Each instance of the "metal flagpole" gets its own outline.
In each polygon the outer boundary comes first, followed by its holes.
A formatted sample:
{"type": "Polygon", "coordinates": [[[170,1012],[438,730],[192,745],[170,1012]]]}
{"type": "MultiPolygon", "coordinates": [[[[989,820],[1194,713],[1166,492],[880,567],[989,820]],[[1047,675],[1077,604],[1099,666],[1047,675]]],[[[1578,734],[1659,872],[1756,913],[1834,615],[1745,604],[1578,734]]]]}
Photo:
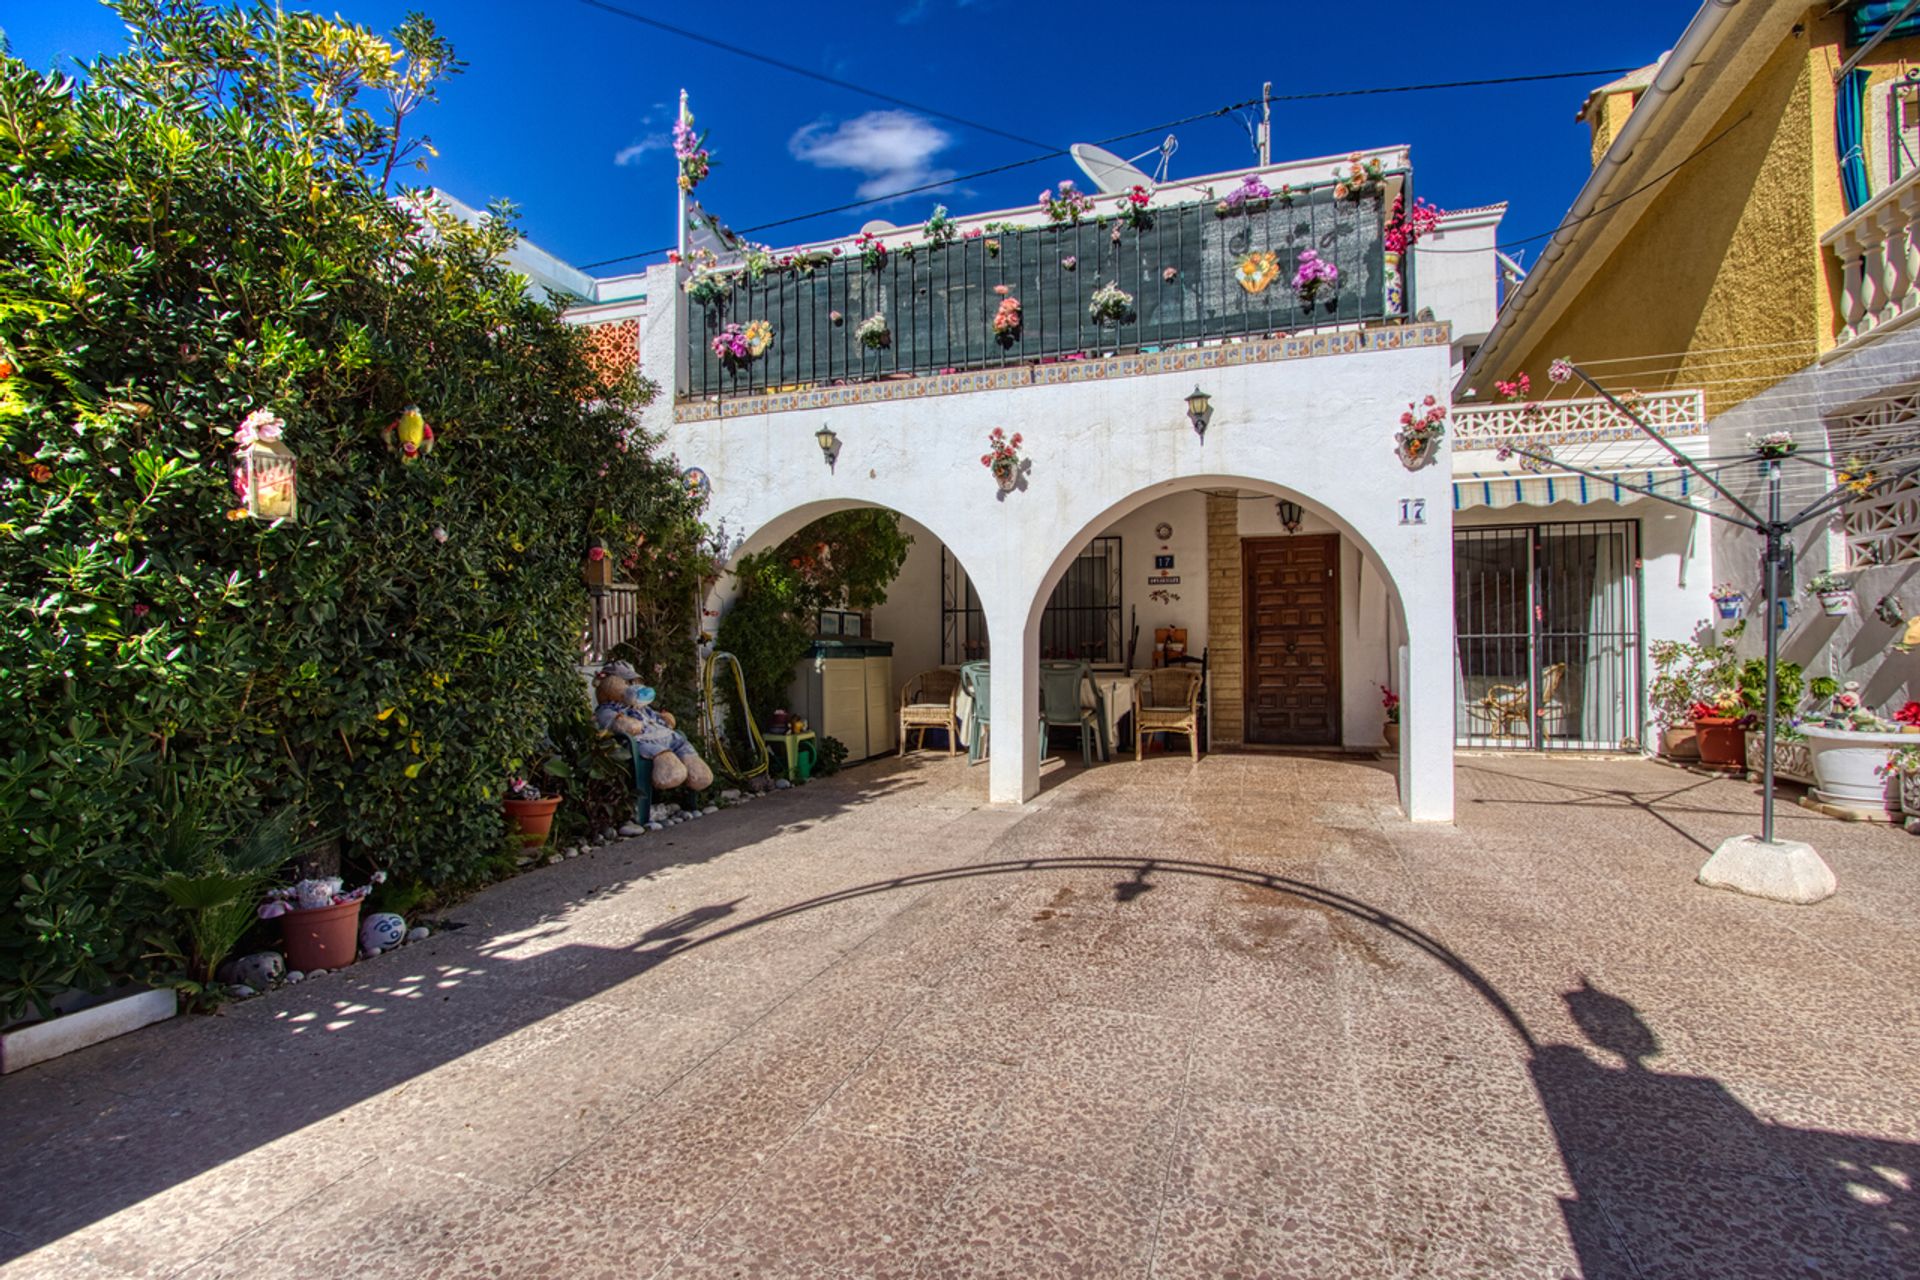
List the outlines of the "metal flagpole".
{"type": "MultiPolygon", "coordinates": [[[[688,251],[688,193],[676,166],[676,187],[678,199],[677,228],[677,253],[684,264],[688,251]]],[[[688,93],[684,88],[679,92],[678,122],[682,129],[689,127],[688,93]]]]}

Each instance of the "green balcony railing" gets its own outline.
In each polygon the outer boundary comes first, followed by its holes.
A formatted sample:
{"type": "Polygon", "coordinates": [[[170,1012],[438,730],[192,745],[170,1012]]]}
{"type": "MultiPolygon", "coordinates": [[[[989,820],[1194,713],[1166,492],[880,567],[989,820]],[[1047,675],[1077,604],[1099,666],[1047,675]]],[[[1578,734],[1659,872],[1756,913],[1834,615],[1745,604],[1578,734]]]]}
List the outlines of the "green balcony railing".
{"type": "Polygon", "coordinates": [[[854,251],[808,268],[771,269],[756,281],[740,271],[717,300],[687,303],[689,373],[683,395],[698,398],[735,396],[797,386],[842,384],[901,376],[998,367],[1379,321],[1411,313],[1411,290],[1384,251],[1385,196],[1381,186],[1338,197],[1328,183],[1222,214],[1210,201],[1152,209],[1150,226],[1123,226],[1114,219],[1019,229],[888,253],[884,264],[869,268],[854,251]],[[726,359],[711,344],[731,324],[745,328],[756,320],[770,326],[773,334],[758,357],[726,359]],[[1308,250],[1335,267],[1337,279],[1308,299],[1293,283],[1308,250]],[[1104,323],[1089,311],[1095,291],[1112,283],[1134,300],[1127,315],[1104,323]],[[992,324],[1004,297],[1018,298],[1022,318],[1018,335],[996,335],[992,324]],[[856,334],[863,320],[884,315],[891,340],[885,348],[869,348],[856,334]]]}

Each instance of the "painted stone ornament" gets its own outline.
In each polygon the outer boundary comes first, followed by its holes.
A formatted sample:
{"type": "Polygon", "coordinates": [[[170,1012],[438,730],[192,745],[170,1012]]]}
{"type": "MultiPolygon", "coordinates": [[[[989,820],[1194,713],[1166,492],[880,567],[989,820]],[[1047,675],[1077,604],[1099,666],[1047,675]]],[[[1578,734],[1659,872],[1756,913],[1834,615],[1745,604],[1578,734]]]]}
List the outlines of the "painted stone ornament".
{"type": "Polygon", "coordinates": [[[286,970],[284,958],[278,951],[262,951],[247,955],[234,962],[232,982],[259,990],[268,988],[285,976],[286,970]]]}
{"type": "Polygon", "coordinates": [[[402,916],[389,912],[371,914],[361,923],[360,940],[362,949],[369,952],[377,952],[399,944],[406,937],[407,927],[402,916]]]}

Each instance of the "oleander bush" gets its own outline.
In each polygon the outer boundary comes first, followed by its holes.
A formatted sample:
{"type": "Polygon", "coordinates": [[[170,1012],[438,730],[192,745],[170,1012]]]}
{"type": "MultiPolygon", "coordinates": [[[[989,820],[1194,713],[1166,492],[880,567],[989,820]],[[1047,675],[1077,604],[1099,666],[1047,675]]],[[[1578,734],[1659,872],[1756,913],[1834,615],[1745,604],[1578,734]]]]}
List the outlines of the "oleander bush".
{"type": "MultiPolygon", "coordinates": [[[[577,664],[586,604],[579,560],[590,538],[674,548],[697,536],[698,512],[671,464],[634,425],[650,386],[594,365],[581,334],[501,263],[515,233],[506,207],[471,225],[396,179],[433,153],[408,123],[460,64],[427,20],[411,16],[392,38],[313,15],[213,8],[198,0],[120,0],[130,45],[68,77],[0,57],[0,681],[0,1019],[67,989],[153,976],[179,927],[144,879],[160,876],[170,796],[190,795],[232,835],[292,807],[306,836],[334,837],[347,863],[442,888],[477,882],[498,859],[504,780],[587,712],[577,664]],[[298,462],[298,519],[271,524],[238,515],[229,470],[237,425],[256,409],[279,415],[298,462]],[[433,430],[433,450],[410,462],[388,445],[385,429],[414,404],[433,430]]],[[[688,634],[663,625],[641,661],[685,668],[688,634]]]]}

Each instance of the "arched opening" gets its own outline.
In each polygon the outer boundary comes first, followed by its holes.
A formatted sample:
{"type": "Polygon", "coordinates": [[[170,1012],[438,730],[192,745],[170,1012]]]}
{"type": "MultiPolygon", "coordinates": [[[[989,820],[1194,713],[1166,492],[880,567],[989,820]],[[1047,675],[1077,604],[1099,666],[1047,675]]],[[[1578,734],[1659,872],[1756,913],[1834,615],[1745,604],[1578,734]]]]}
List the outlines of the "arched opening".
{"type": "MultiPolygon", "coordinates": [[[[1395,567],[1335,504],[1270,478],[1241,474],[1185,476],[1136,490],[1086,521],[1058,552],[1037,583],[1029,604],[1023,635],[1028,661],[1046,662],[1060,629],[1047,624],[1061,592],[1083,576],[1089,554],[1117,561],[1113,604],[1125,634],[1117,670],[1137,672],[1185,666],[1199,679],[1199,737],[1204,749],[1314,748],[1399,758],[1403,807],[1415,816],[1451,818],[1450,751],[1426,762],[1429,774],[1445,772],[1444,802],[1416,807],[1399,738],[1399,712],[1407,705],[1409,616],[1395,567]]],[[[1423,657],[1447,659],[1451,617],[1428,601],[1419,631],[1423,657]]],[[[1429,679],[1421,700],[1437,718],[1450,697],[1429,679]]],[[[1109,706],[1122,740],[1128,740],[1125,718],[1109,706]]]]}
{"type": "MultiPolygon", "coordinates": [[[[938,517],[922,518],[889,506],[843,499],[804,503],[762,519],[727,548],[726,564],[702,608],[711,643],[740,657],[755,695],[748,698],[765,732],[777,716],[793,737],[812,733],[816,759],[842,756],[848,764],[893,753],[908,745],[956,755],[967,748],[967,693],[955,688],[962,663],[988,650],[986,614],[954,593],[970,581],[955,550],[933,525],[938,517]],[[889,578],[859,578],[873,591],[839,598],[817,587],[850,559],[875,556],[874,544],[896,536],[906,543],[889,578]],[[772,609],[752,598],[771,571],[797,593],[797,603],[772,609]],[[848,530],[838,517],[865,511],[895,517],[884,530],[868,525],[848,530]],[[925,707],[947,704],[956,712],[946,723],[925,707]],[[799,644],[788,626],[797,616],[806,633],[799,644]],[[782,634],[766,643],[769,628],[782,634]]],[[[777,753],[798,751],[790,742],[777,753]]]]}

